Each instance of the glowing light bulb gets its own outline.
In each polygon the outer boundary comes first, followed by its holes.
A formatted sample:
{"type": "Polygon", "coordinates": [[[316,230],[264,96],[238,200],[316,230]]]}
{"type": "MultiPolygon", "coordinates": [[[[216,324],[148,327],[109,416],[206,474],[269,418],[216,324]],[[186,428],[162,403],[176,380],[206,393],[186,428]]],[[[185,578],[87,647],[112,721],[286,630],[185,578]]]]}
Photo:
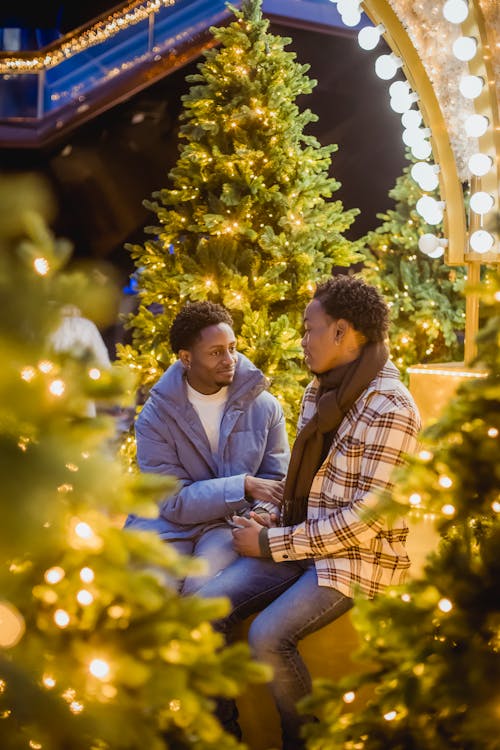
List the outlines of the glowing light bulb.
{"type": "Polygon", "coordinates": [[[409,501],[411,505],[416,506],[420,505],[422,500],[421,496],[417,493],[413,493],[409,498],[409,501]]]}
{"type": "Polygon", "coordinates": [[[492,208],[494,204],[494,200],[493,196],[488,193],[484,191],[479,191],[472,194],[470,198],[470,207],[476,214],[483,215],[489,212],[492,208]]]}
{"type": "Polygon", "coordinates": [[[50,268],[49,261],[45,258],[41,257],[37,257],[33,262],[34,269],[39,275],[44,276],[49,272],[50,268]]]}
{"type": "Polygon", "coordinates": [[[89,670],[91,674],[99,679],[106,679],[110,672],[110,668],[108,663],[101,659],[97,658],[92,660],[89,666],[89,670]]]}
{"type": "Polygon", "coordinates": [[[89,606],[94,600],[92,593],[85,589],[81,589],[77,594],[76,598],[80,605],[85,606],[89,606]]]}
{"type": "Polygon", "coordinates": [[[401,120],[403,127],[407,129],[416,128],[421,124],[423,119],[421,113],[417,110],[410,109],[402,114],[401,120]]]}
{"type": "Polygon", "coordinates": [[[65,610],[59,609],[54,613],[54,620],[58,627],[63,628],[68,627],[70,620],[69,614],[65,610]]]}
{"type": "Polygon", "coordinates": [[[432,148],[429,142],[425,140],[420,140],[411,146],[411,152],[414,157],[421,160],[429,158],[432,153],[432,148]]]}
{"type": "Polygon", "coordinates": [[[494,237],[490,233],[485,230],[480,229],[472,233],[469,240],[471,248],[478,253],[486,253],[493,247],[494,243],[494,237]]]}
{"type": "Polygon", "coordinates": [[[64,578],[65,574],[64,568],[57,566],[51,568],[46,571],[44,577],[47,582],[51,584],[56,584],[64,578]]]}
{"type": "Polygon", "coordinates": [[[486,132],[488,128],[489,124],[489,120],[486,116],[478,114],[471,114],[465,121],[465,129],[467,137],[479,137],[483,136],[486,132]]]}
{"type": "Polygon", "coordinates": [[[454,24],[461,24],[468,16],[469,11],[467,3],[465,0],[447,0],[443,7],[443,15],[445,19],[454,24]]]}
{"type": "Polygon", "coordinates": [[[378,44],[382,35],[385,31],[385,27],[381,24],[379,24],[375,27],[371,26],[367,26],[361,29],[358,34],[358,43],[361,48],[365,50],[373,50],[378,44]]]}
{"type": "Polygon", "coordinates": [[[473,75],[466,75],[461,77],[459,84],[459,89],[462,95],[466,98],[472,100],[476,98],[480,95],[484,85],[484,80],[482,77],[473,75]]]}
{"type": "Polygon", "coordinates": [[[410,173],[412,177],[422,190],[429,191],[435,190],[439,184],[438,174],[440,170],[438,165],[432,165],[426,162],[416,162],[412,167],[410,173]]]}
{"type": "Polygon", "coordinates": [[[375,71],[377,76],[383,80],[388,80],[393,78],[399,68],[403,66],[403,60],[393,53],[389,54],[385,54],[378,57],[375,62],[375,71]]]}
{"type": "Polygon", "coordinates": [[[469,37],[461,36],[454,41],[452,49],[455,57],[460,60],[466,62],[471,60],[475,57],[477,50],[477,40],[473,37],[469,37]]]}
{"type": "Polygon", "coordinates": [[[16,645],[21,639],[25,631],[25,622],[22,616],[15,606],[7,602],[0,602],[0,647],[7,649],[16,645]]]}
{"type": "Polygon", "coordinates": [[[405,144],[410,147],[417,145],[422,142],[424,142],[427,137],[431,135],[431,132],[429,128],[413,128],[411,129],[405,129],[402,135],[402,139],[405,144]]]}
{"type": "Polygon", "coordinates": [[[452,603],[449,599],[445,598],[444,598],[439,601],[438,606],[441,611],[445,613],[449,612],[453,608],[453,604],[452,603]]]}
{"type": "Polygon", "coordinates": [[[424,219],[428,224],[435,225],[440,223],[443,218],[443,214],[444,202],[439,202],[430,196],[424,195],[416,202],[416,210],[424,219]]]}
{"type": "Polygon", "coordinates": [[[94,571],[90,568],[89,567],[85,567],[80,570],[80,579],[85,583],[89,583],[93,581],[95,577],[94,571]]]}
{"type": "Polygon", "coordinates": [[[59,397],[63,395],[65,391],[65,384],[63,380],[59,379],[54,379],[49,385],[49,391],[55,396],[59,397]]]}
{"type": "Polygon", "coordinates": [[[90,539],[94,533],[91,527],[85,522],[78,522],[75,527],[75,532],[77,536],[83,539],[90,539]]]}
{"type": "Polygon", "coordinates": [[[442,508],[441,510],[444,515],[449,516],[453,516],[455,512],[455,507],[451,504],[445,504],[442,508]]]}
{"type": "Polygon", "coordinates": [[[387,721],[391,721],[395,719],[397,715],[396,711],[393,710],[384,714],[384,719],[387,721]]]}
{"type": "Polygon", "coordinates": [[[476,153],[471,156],[468,161],[468,165],[470,170],[472,174],[479,177],[484,176],[492,169],[493,165],[493,161],[491,157],[485,154],[481,153],[476,153]]]}
{"type": "Polygon", "coordinates": [[[453,484],[453,482],[451,478],[443,475],[439,478],[438,483],[442,488],[449,489],[453,484]]]}
{"type": "Polygon", "coordinates": [[[444,253],[444,247],[446,247],[448,243],[446,239],[440,238],[431,233],[425,233],[419,237],[418,244],[419,250],[424,254],[434,258],[441,257],[444,253]]]}
{"type": "Polygon", "coordinates": [[[88,373],[90,378],[93,380],[99,380],[101,376],[101,371],[97,368],[91,368],[88,373]]]}
{"type": "Polygon", "coordinates": [[[488,437],[493,438],[494,438],[498,437],[499,433],[498,429],[492,427],[488,429],[487,433],[488,437]]]}
{"type": "Polygon", "coordinates": [[[348,704],[353,702],[354,701],[356,696],[354,691],[347,691],[342,697],[343,701],[348,704]]]}

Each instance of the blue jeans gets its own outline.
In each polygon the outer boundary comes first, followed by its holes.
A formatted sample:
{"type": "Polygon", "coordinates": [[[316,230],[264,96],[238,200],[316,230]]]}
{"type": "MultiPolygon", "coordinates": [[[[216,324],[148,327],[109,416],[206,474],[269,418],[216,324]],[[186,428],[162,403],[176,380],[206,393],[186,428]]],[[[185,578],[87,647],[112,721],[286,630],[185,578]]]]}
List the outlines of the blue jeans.
{"type": "MultiPolygon", "coordinates": [[[[205,574],[197,576],[189,576],[179,583],[179,589],[183,595],[193,594],[210,579],[237,559],[238,555],[233,548],[232,530],[228,524],[209,527],[206,531],[188,539],[166,539],[165,542],[171,545],[181,554],[202,558],[206,562],[207,570],[205,574]]],[[[162,530],[168,528],[171,536],[171,526],[160,517],[156,518],[146,518],[131,514],[126,519],[124,528],[128,529],[154,532],[162,538],[162,530]]]]}
{"type": "MultiPolygon", "coordinates": [[[[276,563],[268,559],[240,558],[201,588],[197,594],[204,597],[228,597],[232,604],[232,611],[226,618],[213,624],[230,639],[233,626],[255,612],[261,612],[250,625],[249,644],[255,658],[273,667],[273,678],[270,686],[281,720],[283,750],[301,750],[306,746],[300,735],[302,725],[313,718],[299,714],[295,704],[312,690],[311,677],[297,649],[298,641],[337,619],[352,607],[353,600],[334,589],[318,585],[314,563],[309,560],[276,563]]],[[[231,728],[237,715],[234,703],[221,700],[219,710],[220,720],[231,728]]]]}

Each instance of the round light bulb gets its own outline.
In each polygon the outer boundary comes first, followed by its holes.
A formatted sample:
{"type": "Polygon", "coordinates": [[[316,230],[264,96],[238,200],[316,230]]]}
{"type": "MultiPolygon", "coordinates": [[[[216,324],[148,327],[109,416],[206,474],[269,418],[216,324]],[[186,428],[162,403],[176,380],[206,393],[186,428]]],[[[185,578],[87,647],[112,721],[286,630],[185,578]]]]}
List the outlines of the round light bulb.
{"type": "Polygon", "coordinates": [[[469,159],[468,164],[470,170],[473,175],[480,177],[485,176],[491,169],[493,165],[493,161],[491,157],[485,154],[481,153],[477,153],[472,155],[469,159]]]}
{"type": "Polygon", "coordinates": [[[393,53],[379,56],[375,62],[375,71],[378,77],[384,80],[388,80],[394,77],[398,69],[402,66],[403,62],[400,58],[393,53]]]}
{"type": "Polygon", "coordinates": [[[427,159],[432,153],[432,148],[429,142],[425,140],[420,140],[411,147],[411,152],[414,157],[419,160],[423,159],[427,159]]]}
{"type": "Polygon", "coordinates": [[[391,98],[395,98],[405,97],[409,94],[411,89],[410,84],[406,81],[398,80],[389,85],[389,93],[391,98]]]}
{"type": "Polygon", "coordinates": [[[447,0],[443,7],[443,17],[451,23],[460,24],[467,18],[469,10],[466,0],[447,0]]]}
{"type": "Polygon", "coordinates": [[[416,202],[416,209],[419,214],[428,224],[433,225],[439,224],[443,218],[443,214],[444,202],[439,202],[430,196],[424,195],[416,202]]]}
{"type": "Polygon", "coordinates": [[[358,34],[358,42],[360,47],[365,50],[373,50],[378,44],[381,37],[385,30],[384,25],[380,24],[375,27],[371,26],[367,26],[361,29],[358,34]]]}
{"type": "Polygon", "coordinates": [[[409,110],[414,102],[418,101],[418,93],[413,92],[403,97],[392,97],[390,100],[390,105],[393,110],[394,111],[401,114],[409,110]]]}
{"type": "Polygon", "coordinates": [[[421,235],[418,241],[418,246],[420,251],[425,254],[428,255],[439,247],[439,242],[437,236],[431,233],[426,233],[421,235]]]}
{"type": "Polygon", "coordinates": [[[470,200],[470,207],[476,214],[483,215],[489,212],[492,208],[494,204],[493,196],[488,193],[484,191],[479,191],[472,194],[470,200]]]}
{"type": "Polygon", "coordinates": [[[475,99],[480,95],[484,85],[483,77],[471,75],[466,75],[461,77],[459,84],[459,90],[464,97],[468,99],[475,99]]]}
{"type": "Polygon", "coordinates": [[[470,237],[470,245],[473,250],[478,253],[485,253],[489,251],[493,246],[494,242],[494,237],[488,232],[484,230],[480,229],[472,233],[470,237]]]}
{"type": "Polygon", "coordinates": [[[461,36],[454,41],[452,49],[455,57],[459,60],[466,62],[471,60],[475,57],[477,50],[477,40],[473,37],[469,37],[461,36]]]}
{"type": "Polygon", "coordinates": [[[412,166],[410,173],[412,177],[422,190],[428,191],[432,191],[436,189],[439,183],[438,173],[440,168],[436,165],[432,165],[426,162],[418,162],[412,166]]]}
{"type": "Polygon", "coordinates": [[[402,116],[401,120],[403,127],[409,129],[417,127],[420,125],[423,119],[421,114],[418,110],[414,110],[410,109],[405,112],[402,116]]]}
{"type": "Polygon", "coordinates": [[[489,125],[489,121],[487,117],[483,115],[477,114],[472,114],[466,119],[465,124],[465,129],[467,136],[472,137],[479,137],[483,136],[486,132],[489,125]]]}
{"type": "Polygon", "coordinates": [[[443,256],[444,254],[444,248],[440,245],[437,247],[432,251],[426,254],[432,259],[436,259],[443,256]]]}
{"type": "Polygon", "coordinates": [[[352,8],[347,11],[341,13],[341,18],[344,25],[351,28],[356,26],[360,23],[361,19],[361,13],[359,8],[352,8]]]}
{"type": "Polygon", "coordinates": [[[360,2],[359,0],[338,0],[337,5],[337,9],[340,15],[348,14],[353,11],[359,10],[360,2]]]}

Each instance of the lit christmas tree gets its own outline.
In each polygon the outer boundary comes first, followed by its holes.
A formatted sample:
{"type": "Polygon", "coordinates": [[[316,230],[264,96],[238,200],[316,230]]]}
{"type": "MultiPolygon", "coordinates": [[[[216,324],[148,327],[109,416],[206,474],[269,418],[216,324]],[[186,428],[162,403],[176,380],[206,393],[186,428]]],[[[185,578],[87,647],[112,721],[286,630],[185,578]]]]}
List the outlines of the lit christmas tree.
{"type": "Polygon", "coordinates": [[[484,281],[483,306],[488,321],[478,335],[479,359],[489,376],[465,380],[440,420],[424,431],[421,451],[402,474],[387,508],[398,514],[412,506],[412,513],[433,513],[441,539],[437,550],[427,557],[423,575],[371,602],[358,601],[353,614],[362,642],[359,655],[374,667],[334,685],[327,682],[318,685],[308,707],[320,715],[320,723],[308,726],[309,750],[328,750],[333,747],[354,750],[495,750],[499,748],[500,724],[498,689],[500,682],[500,481],[500,277],[484,281]]]}
{"type": "Polygon", "coordinates": [[[261,0],[245,0],[240,11],[230,5],[237,19],[226,27],[211,29],[217,46],[206,52],[196,74],[186,79],[194,85],[183,99],[180,157],[169,175],[170,186],[154,194],[147,206],[157,217],[157,225],[146,229],[153,239],[129,248],[139,271],[140,307],[132,320],[133,346],[120,347],[119,358],[140,373],[140,384],[147,389],[172,361],[167,335],[174,316],[187,300],[209,299],[225,305],[233,314],[240,349],[272,380],[272,390],[281,400],[288,417],[294,425],[306,374],[300,348],[302,313],[316,282],[330,274],[334,265],[347,266],[357,258],[355,245],[343,236],[358,212],[356,208],[344,212],[341,201],[330,199],[340,186],[328,173],[336,146],[321,146],[316,138],[303,132],[318,117],[309,110],[300,111],[296,103],[297,96],[310,93],[316,83],[307,76],[308,65],[296,62],[296,54],[283,49],[291,40],[268,33],[269,21],[262,17],[261,0]]]}
{"type": "MultiPolygon", "coordinates": [[[[463,359],[463,331],[465,324],[464,267],[448,267],[443,261],[443,248],[437,248],[435,253],[438,257],[430,257],[419,250],[419,238],[425,234],[442,234],[442,225],[428,225],[415,208],[423,193],[409,172],[416,161],[407,153],[407,157],[412,163],[406,167],[389,194],[395,202],[395,208],[377,216],[383,221],[379,227],[366,235],[364,252],[366,256],[365,267],[362,272],[363,277],[380,289],[391,309],[390,341],[392,358],[407,381],[406,370],[411,365],[433,362],[449,362],[463,359]]],[[[440,200],[436,189],[425,194],[440,200]]]]}
{"type": "Polygon", "coordinates": [[[110,416],[82,417],[82,406],[88,398],[116,403],[130,399],[131,386],[126,369],[119,365],[104,373],[86,364],[85,357],[53,357],[46,344],[61,304],[86,302],[96,289],[82,273],[63,271],[70,252],[68,244],[54,239],[40,211],[39,184],[0,181],[0,285],[3,307],[0,323],[1,372],[0,473],[3,500],[0,539],[0,739],[1,750],[120,750],[160,750],[164,748],[236,748],[236,739],[225,734],[213,714],[216,695],[237,696],[249,681],[262,681],[269,673],[251,660],[245,644],[225,648],[209,622],[226,610],[226,603],[179,596],[173,580],[200,565],[179,556],[153,534],[123,531],[122,520],[130,508],[150,513],[158,497],[172,488],[172,479],[127,472],[115,456],[115,426],[110,416]]]}

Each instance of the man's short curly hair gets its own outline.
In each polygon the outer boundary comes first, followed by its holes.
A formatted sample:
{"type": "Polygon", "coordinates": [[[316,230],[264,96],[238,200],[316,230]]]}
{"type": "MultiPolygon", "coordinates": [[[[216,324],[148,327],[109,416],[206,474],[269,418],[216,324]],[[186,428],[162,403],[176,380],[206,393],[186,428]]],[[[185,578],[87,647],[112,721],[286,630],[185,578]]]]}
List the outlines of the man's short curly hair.
{"type": "Polygon", "coordinates": [[[339,275],[329,279],[323,283],[318,284],[314,296],[321,304],[325,312],[334,320],[345,319],[359,332],[364,335],[369,342],[382,341],[387,337],[389,322],[389,309],[381,294],[375,287],[368,284],[361,278],[349,275],[339,275]]]}
{"type": "Polygon", "coordinates": [[[225,323],[233,328],[233,321],[231,315],[223,306],[209,301],[198,301],[186,304],[180,311],[175,318],[171,327],[169,335],[170,345],[173,352],[177,354],[182,349],[189,350],[200,337],[202,330],[210,326],[225,323]]]}

